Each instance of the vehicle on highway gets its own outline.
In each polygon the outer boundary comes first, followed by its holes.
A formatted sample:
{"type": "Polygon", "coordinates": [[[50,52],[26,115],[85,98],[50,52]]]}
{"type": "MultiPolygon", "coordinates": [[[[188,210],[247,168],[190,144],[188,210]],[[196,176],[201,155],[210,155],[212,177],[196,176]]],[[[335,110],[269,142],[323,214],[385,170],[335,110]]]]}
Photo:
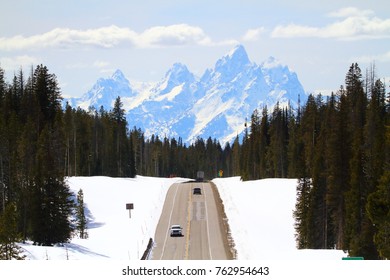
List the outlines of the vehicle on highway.
{"type": "Polygon", "coordinates": [[[196,186],[193,190],[193,194],[196,195],[194,194],[198,195],[201,195],[201,188],[197,187],[196,186]]]}
{"type": "Polygon", "coordinates": [[[196,181],[199,182],[203,182],[204,180],[204,171],[197,171],[196,181]]]}
{"type": "Polygon", "coordinates": [[[172,225],[170,231],[170,235],[171,237],[176,236],[183,236],[182,231],[182,227],[179,225],[172,225]]]}

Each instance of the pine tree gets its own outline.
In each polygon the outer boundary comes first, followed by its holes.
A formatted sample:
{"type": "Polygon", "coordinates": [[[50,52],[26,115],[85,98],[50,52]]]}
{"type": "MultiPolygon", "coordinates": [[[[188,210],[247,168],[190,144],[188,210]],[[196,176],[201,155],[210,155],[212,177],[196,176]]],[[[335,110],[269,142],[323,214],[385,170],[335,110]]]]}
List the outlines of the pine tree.
{"type": "Polygon", "coordinates": [[[271,177],[283,178],[287,177],[288,161],[287,151],[288,141],[288,123],[287,110],[280,108],[278,103],[277,103],[272,114],[269,131],[270,137],[269,153],[268,154],[270,163],[271,171],[271,177]]]}
{"type": "Polygon", "coordinates": [[[266,106],[263,108],[260,127],[259,154],[259,178],[263,178],[270,177],[271,175],[269,169],[270,171],[269,163],[267,160],[267,156],[269,149],[270,142],[269,127],[270,126],[269,121],[268,110],[266,106]]]}
{"type": "Polygon", "coordinates": [[[346,195],[346,218],[347,242],[351,255],[355,255],[372,256],[374,250],[372,242],[372,229],[369,228],[368,218],[365,212],[365,205],[369,192],[364,171],[364,164],[363,160],[364,154],[364,127],[366,118],[367,98],[365,91],[364,93],[361,71],[357,63],[352,64],[346,76],[346,96],[349,108],[348,127],[351,138],[351,157],[349,162],[350,166],[350,188],[346,195]],[[366,244],[371,244],[371,247],[366,244]]]}
{"type": "Polygon", "coordinates": [[[364,129],[364,167],[368,191],[370,194],[378,184],[379,180],[383,174],[384,170],[385,155],[384,151],[386,142],[385,139],[386,125],[385,127],[386,117],[385,90],[384,85],[379,79],[374,82],[371,82],[372,86],[370,92],[371,97],[368,104],[365,124],[364,129]]]}
{"type": "Polygon", "coordinates": [[[239,138],[237,135],[232,146],[232,170],[233,176],[239,176],[240,174],[241,167],[240,164],[240,149],[239,138]]]}
{"type": "Polygon", "coordinates": [[[6,87],[5,77],[5,73],[4,68],[3,70],[0,66],[0,108],[1,108],[3,100],[5,95],[6,87]]]}
{"type": "Polygon", "coordinates": [[[310,173],[311,175],[314,164],[314,154],[316,141],[319,130],[318,127],[318,112],[317,104],[313,95],[309,95],[307,102],[303,109],[301,120],[301,131],[300,135],[302,143],[304,143],[304,148],[303,152],[304,156],[305,168],[309,175],[310,173]]]}
{"type": "Polygon", "coordinates": [[[55,130],[47,126],[42,130],[38,144],[36,173],[35,174],[33,189],[33,208],[31,209],[32,219],[31,223],[32,235],[32,240],[36,243],[42,245],[53,245],[57,243],[67,242],[70,238],[72,229],[69,219],[73,208],[73,204],[70,198],[71,194],[69,188],[64,180],[62,172],[62,167],[59,163],[61,153],[58,153],[58,146],[56,140],[55,130]]]}
{"type": "Polygon", "coordinates": [[[298,179],[297,190],[297,198],[295,208],[293,214],[295,221],[294,227],[296,231],[296,235],[295,236],[298,249],[312,248],[311,235],[310,219],[309,212],[310,214],[310,195],[312,184],[310,178],[305,177],[298,179]]]}
{"type": "Polygon", "coordinates": [[[343,131],[341,123],[341,118],[336,97],[333,93],[328,101],[323,125],[325,141],[325,173],[327,186],[326,201],[330,222],[330,228],[333,229],[332,235],[334,236],[334,244],[337,249],[344,249],[345,213],[345,205],[344,196],[348,182],[348,177],[344,174],[347,174],[343,166],[348,161],[342,158],[345,151],[346,140],[343,135],[343,131]]]}
{"type": "Polygon", "coordinates": [[[374,225],[376,230],[374,237],[374,242],[381,258],[386,259],[390,259],[390,171],[387,171],[382,177],[379,185],[376,191],[371,194],[368,198],[367,209],[368,214],[371,221],[374,225]]]}
{"type": "Polygon", "coordinates": [[[251,117],[250,132],[250,133],[248,141],[249,149],[249,162],[250,168],[249,166],[250,179],[256,179],[260,178],[260,168],[259,163],[260,165],[261,149],[260,143],[261,135],[260,131],[261,125],[261,119],[259,113],[257,109],[255,109],[251,117]]]}
{"type": "Polygon", "coordinates": [[[128,152],[128,147],[126,139],[127,133],[126,128],[127,130],[127,122],[125,116],[125,111],[123,108],[123,104],[120,97],[118,96],[115,101],[113,109],[111,112],[112,119],[114,120],[114,136],[113,134],[115,149],[115,154],[116,168],[117,172],[116,176],[124,176],[126,172],[126,167],[128,164],[127,160],[128,152]]]}
{"type": "Polygon", "coordinates": [[[77,194],[76,214],[76,229],[78,232],[80,238],[85,240],[88,236],[86,231],[87,229],[87,221],[84,208],[85,208],[84,201],[84,195],[82,189],[80,189],[77,194]]]}
{"type": "Polygon", "coordinates": [[[61,110],[61,98],[60,91],[57,80],[55,74],[50,74],[48,68],[42,65],[38,65],[34,72],[34,92],[37,98],[42,115],[40,130],[44,128],[43,122],[48,121],[53,123],[55,118],[56,113],[61,110]]]}
{"type": "Polygon", "coordinates": [[[20,242],[21,239],[17,229],[17,214],[15,205],[13,203],[9,203],[2,214],[0,214],[0,260],[21,260],[25,258],[23,251],[19,245],[17,245],[17,242],[20,242]]]}

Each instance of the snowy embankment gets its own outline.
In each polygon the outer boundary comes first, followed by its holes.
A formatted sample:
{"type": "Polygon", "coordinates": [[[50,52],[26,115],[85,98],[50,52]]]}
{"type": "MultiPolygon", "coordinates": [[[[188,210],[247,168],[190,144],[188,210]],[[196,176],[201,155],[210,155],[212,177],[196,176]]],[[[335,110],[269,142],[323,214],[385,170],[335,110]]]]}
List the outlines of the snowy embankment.
{"type": "MultiPolygon", "coordinates": [[[[73,238],[70,243],[56,247],[34,246],[30,244],[21,244],[28,259],[41,260],[49,259],[54,260],[107,259],[124,260],[139,260],[146,249],[149,238],[154,237],[155,230],[160,216],[167,191],[171,184],[188,180],[180,178],[154,178],[138,176],[134,179],[124,178],[94,177],[72,177],[68,179],[69,187],[76,195],[79,190],[83,189],[86,214],[88,221],[88,239],[73,238]],[[131,212],[131,219],[126,208],[126,203],[134,203],[134,208],[131,212]]],[[[287,259],[291,260],[304,259],[308,260],[317,259],[332,259],[339,260],[345,255],[342,251],[330,250],[296,250],[295,244],[292,212],[295,206],[296,192],[296,180],[273,179],[242,182],[238,176],[233,178],[214,179],[222,198],[239,259],[287,259]]]]}
{"type": "Polygon", "coordinates": [[[228,178],[214,179],[213,182],[217,185],[225,210],[233,239],[236,245],[237,259],[294,260],[340,260],[347,255],[343,251],[337,250],[296,250],[295,234],[293,212],[295,208],[296,198],[296,179],[268,179],[244,182],[240,180],[240,177],[228,178]]]}
{"type": "Polygon", "coordinates": [[[73,238],[70,243],[63,246],[52,247],[27,245],[21,245],[26,250],[27,259],[73,260],[84,259],[114,259],[139,260],[146,249],[149,238],[153,237],[160,215],[167,191],[172,184],[176,182],[186,181],[186,179],[176,178],[155,178],[138,176],[134,178],[86,177],[72,177],[68,178],[69,187],[76,195],[79,190],[83,189],[86,214],[88,221],[88,239],[73,238]],[[130,214],[126,207],[126,203],[134,203],[134,208],[130,214]]]}

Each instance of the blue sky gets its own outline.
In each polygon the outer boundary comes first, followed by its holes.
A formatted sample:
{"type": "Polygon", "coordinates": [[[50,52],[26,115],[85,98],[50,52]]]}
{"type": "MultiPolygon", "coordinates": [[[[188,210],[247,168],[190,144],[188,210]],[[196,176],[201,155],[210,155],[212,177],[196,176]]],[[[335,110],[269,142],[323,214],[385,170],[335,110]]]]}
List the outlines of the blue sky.
{"type": "Polygon", "coordinates": [[[344,82],[345,74],[352,62],[358,62],[363,71],[374,61],[379,77],[390,83],[390,6],[387,1],[322,1],[280,1],[231,0],[219,1],[192,0],[140,1],[110,0],[70,0],[66,1],[48,0],[2,0],[0,12],[0,66],[6,70],[8,80],[12,79],[13,73],[21,67],[27,72],[31,66],[40,63],[47,65],[50,71],[57,75],[64,96],[80,96],[93,86],[97,78],[110,76],[116,69],[121,69],[130,80],[145,81],[157,81],[163,78],[166,71],[176,62],[184,63],[196,75],[201,76],[206,69],[212,67],[216,61],[236,45],[241,44],[245,47],[251,60],[259,64],[272,55],[296,72],[306,91],[337,90],[344,82]]]}

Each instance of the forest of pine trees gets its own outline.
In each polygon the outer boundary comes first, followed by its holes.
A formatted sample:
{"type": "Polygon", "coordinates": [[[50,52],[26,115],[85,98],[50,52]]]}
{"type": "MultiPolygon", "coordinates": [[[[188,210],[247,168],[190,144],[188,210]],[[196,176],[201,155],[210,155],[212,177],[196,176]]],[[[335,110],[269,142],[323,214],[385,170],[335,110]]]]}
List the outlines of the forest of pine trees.
{"type": "Polygon", "coordinates": [[[216,139],[198,139],[188,146],[180,139],[153,136],[146,139],[142,130],[131,126],[131,120],[126,120],[120,96],[116,100],[113,109],[108,111],[104,108],[91,108],[87,111],[67,105],[62,109],[62,99],[56,76],[50,73],[46,66],[39,65],[27,75],[21,70],[15,74],[11,83],[5,81],[4,70],[0,68],[0,224],[9,226],[14,239],[6,238],[7,232],[0,228],[0,244],[5,244],[5,240],[30,240],[39,245],[51,245],[68,241],[75,230],[81,235],[85,234],[85,221],[79,220],[72,224],[71,214],[77,216],[83,211],[75,203],[83,200],[82,193],[71,194],[66,182],[66,176],[92,176],[133,177],[137,175],[162,177],[175,176],[195,178],[197,170],[204,170],[206,179],[217,177],[218,171],[223,170],[224,177],[241,176],[245,181],[271,177],[286,178],[297,178],[297,204],[294,212],[297,244],[298,248],[334,248],[346,250],[353,256],[363,256],[368,259],[390,259],[390,97],[383,82],[375,77],[375,67],[368,70],[364,78],[358,65],[354,62],[347,72],[344,86],[328,97],[310,95],[306,103],[298,108],[282,108],[277,104],[270,113],[266,107],[255,110],[245,127],[243,139],[238,138],[222,147],[216,139]]]}

